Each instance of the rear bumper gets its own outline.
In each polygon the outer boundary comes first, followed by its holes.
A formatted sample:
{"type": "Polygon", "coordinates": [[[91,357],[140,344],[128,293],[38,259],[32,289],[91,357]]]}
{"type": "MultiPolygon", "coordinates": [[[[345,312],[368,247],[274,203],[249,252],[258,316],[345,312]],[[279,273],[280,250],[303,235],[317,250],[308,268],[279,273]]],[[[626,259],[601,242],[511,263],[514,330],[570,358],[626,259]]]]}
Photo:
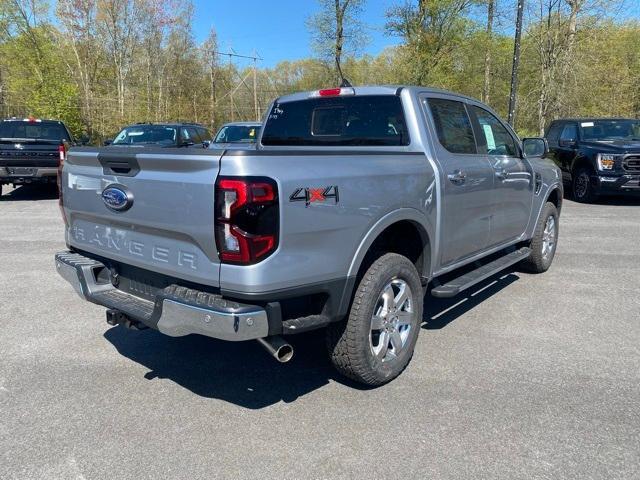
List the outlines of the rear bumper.
{"type": "Polygon", "coordinates": [[[0,168],[0,181],[4,183],[51,183],[56,181],[57,175],[57,168],[53,167],[40,167],[4,166],[0,168]]]}
{"type": "Polygon", "coordinates": [[[599,176],[594,178],[598,192],[604,195],[640,195],[640,174],[627,174],[615,177],[599,176]]]}
{"type": "Polygon", "coordinates": [[[241,341],[267,337],[269,333],[269,322],[266,310],[262,307],[228,300],[219,295],[177,285],[170,285],[158,292],[153,301],[138,297],[117,289],[112,283],[98,280],[99,273],[106,268],[101,262],[74,252],[65,251],[55,254],[56,270],[74,289],[83,299],[121,312],[127,316],[163,333],[174,337],[192,334],[198,334],[229,341],[241,341]]]}

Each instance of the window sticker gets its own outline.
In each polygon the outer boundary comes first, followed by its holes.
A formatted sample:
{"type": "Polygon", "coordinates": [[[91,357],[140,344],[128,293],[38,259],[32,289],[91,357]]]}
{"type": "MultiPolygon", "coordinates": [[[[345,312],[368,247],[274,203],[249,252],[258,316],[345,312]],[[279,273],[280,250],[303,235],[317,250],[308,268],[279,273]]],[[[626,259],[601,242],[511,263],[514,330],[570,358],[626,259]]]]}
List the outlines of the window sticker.
{"type": "Polygon", "coordinates": [[[594,122],[581,122],[581,127],[594,127],[594,122]]]}
{"type": "Polygon", "coordinates": [[[484,124],[482,125],[485,136],[487,143],[487,149],[490,150],[495,150],[496,146],[494,137],[492,129],[490,125],[488,124],[484,124]]]}

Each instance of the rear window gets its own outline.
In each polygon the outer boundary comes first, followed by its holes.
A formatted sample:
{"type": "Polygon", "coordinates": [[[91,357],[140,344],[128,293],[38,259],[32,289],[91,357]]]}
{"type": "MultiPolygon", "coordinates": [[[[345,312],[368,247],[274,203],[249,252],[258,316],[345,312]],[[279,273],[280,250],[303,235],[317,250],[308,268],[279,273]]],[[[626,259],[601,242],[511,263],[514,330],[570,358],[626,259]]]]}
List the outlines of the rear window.
{"type": "Polygon", "coordinates": [[[330,97],[280,103],[276,102],[269,113],[262,138],[262,145],[289,146],[402,146],[410,143],[400,97],[388,95],[370,96],[330,97]]]}
{"type": "Polygon", "coordinates": [[[8,122],[0,122],[0,138],[18,138],[25,139],[48,140],[54,141],[69,140],[69,136],[65,128],[60,123],[51,123],[39,122],[35,123],[18,121],[10,121],[8,122]]]}

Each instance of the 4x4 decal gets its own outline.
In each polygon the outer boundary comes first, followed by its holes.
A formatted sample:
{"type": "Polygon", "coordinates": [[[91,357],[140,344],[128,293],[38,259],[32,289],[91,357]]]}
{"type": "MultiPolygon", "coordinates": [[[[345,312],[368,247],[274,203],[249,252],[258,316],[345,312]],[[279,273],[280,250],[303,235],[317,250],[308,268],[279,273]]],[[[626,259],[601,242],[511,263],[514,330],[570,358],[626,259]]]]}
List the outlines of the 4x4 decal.
{"type": "Polygon", "coordinates": [[[337,185],[317,188],[298,188],[290,195],[289,199],[291,202],[304,201],[307,208],[311,203],[318,202],[324,202],[328,199],[334,199],[336,205],[339,201],[339,191],[337,185]]]}

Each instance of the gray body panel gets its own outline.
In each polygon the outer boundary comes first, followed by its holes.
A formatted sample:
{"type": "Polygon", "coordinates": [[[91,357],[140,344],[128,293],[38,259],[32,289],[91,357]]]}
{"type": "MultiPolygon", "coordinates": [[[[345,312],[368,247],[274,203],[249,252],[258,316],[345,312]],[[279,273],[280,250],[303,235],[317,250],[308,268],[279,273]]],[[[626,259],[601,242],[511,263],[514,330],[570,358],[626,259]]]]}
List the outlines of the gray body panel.
{"type": "MultiPolygon", "coordinates": [[[[135,157],[141,170],[136,176],[105,175],[98,159],[99,149],[83,148],[70,151],[64,169],[63,180],[63,197],[68,224],[67,244],[82,250],[156,272],[215,287],[219,284],[219,262],[213,234],[214,215],[213,210],[214,186],[218,173],[221,151],[208,150],[146,149],[135,149],[135,157]],[[115,212],[107,208],[101,197],[101,192],[110,184],[122,185],[134,194],[134,203],[131,209],[121,212],[115,212]]],[[[122,147],[123,152],[130,149],[122,147]]]]}
{"type": "MultiPolygon", "coordinates": [[[[134,177],[105,175],[97,157],[102,149],[72,149],[65,165],[63,178],[65,211],[68,219],[67,241],[70,246],[145,269],[240,294],[264,294],[355,277],[369,247],[385,228],[400,220],[412,221],[427,240],[422,276],[427,280],[506,247],[530,238],[544,202],[553,188],[562,188],[558,169],[547,159],[493,158],[480,154],[465,158],[447,153],[439,143],[428,111],[420,100],[426,96],[438,96],[473,103],[473,99],[441,91],[416,87],[357,87],[356,94],[399,94],[402,100],[411,142],[405,147],[316,147],[294,148],[258,146],[254,149],[205,150],[197,153],[164,149],[133,151],[141,169],[134,177]],[[261,262],[248,266],[220,264],[215,245],[213,222],[214,184],[217,174],[228,176],[267,176],[278,182],[280,231],[278,250],[261,262]],[[105,207],[99,193],[112,182],[126,186],[136,196],[131,210],[116,213],[105,207]],[[296,189],[335,186],[339,187],[339,203],[331,199],[318,203],[292,202],[288,198],[296,189]],[[466,185],[452,185],[447,174],[463,166],[469,175],[466,185]],[[494,177],[498,166],[507,170],[509,182],[502,182],[494,177]],[[542,187],[536,195],[532,179],[536,172],[542,177],[542,187]]],[[[279,98],[280,103],[309,97],[306,93],[279,98]]]]}

